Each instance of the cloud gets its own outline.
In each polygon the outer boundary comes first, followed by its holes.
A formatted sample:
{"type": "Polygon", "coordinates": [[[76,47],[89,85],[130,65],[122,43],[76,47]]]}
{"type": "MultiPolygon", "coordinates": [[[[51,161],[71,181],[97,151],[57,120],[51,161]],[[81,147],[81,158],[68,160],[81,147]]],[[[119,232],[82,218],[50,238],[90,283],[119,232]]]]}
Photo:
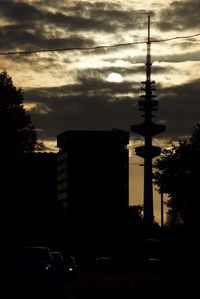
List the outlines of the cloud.
{"type": "Polygon", "coordinates": [[[159,118],[165,119],[167,127],[167,132],[166,130],[165,136],[170,136],[176,138],[191,135],[191,130],[193,126],[200,122],[200,113],[199,115],[200,108],[200,104],[198,96],[200,92],[200,79],[198,79],[188,83],[177,86],[173,86],[169,88],[165,88],[162,90],[163,96],[161,94],[160,99],[159,118]]]}
{"type": "Polygon", "coordinates": [[[163,10],[162,11],[160,15],[160,19],[157,25],[162,31],[165,31],[176,30],[180,32],[182,31],[195,30],[199,30],[200,9],[200,5],[199,0],[194,0],[186,1],[188,0],[185,0],[181,1],[175,1],[171,3],[169,7],[163,10]]]}
{"type": "MultiPolygon", "coordinates": [[[[42,138],[56,138],[57,134],[63,131],[72,129],[103,130],[108,130],[114,128],[124,129],[129,131],[132,124],[142,123],[143,119],[141,117],[142,113],[138,109],[138,97],[139,84],[134,87],[132,82],[124,81],[119,84],[108,82],[102,79],[101,75],[97,75],[98,71],[91,71],[80,72],[77,78],[77,83],[57,87],[28,89],[25,90],[25,99],[27,104],[35,101],[37,104],[30,112],[34,125],[42,130],[40,134],[42,138]]],[[[176,139],[183,136],[190,135],[191,129],[199,120],[200,104],[197,97],[200,88],[199,79],[179,86],[162,87],[159,93],[159,110],[154,114],[156,115],[155,122],[160,123],[166,123],[167,131],[157,137],[166,138],[176,139]]],[[[141,137],[131,132],[131,134],[136,140],[141,137]]]]}
{"type": "Polygon", "coordinates": [[[10,1],[5,0],[1,0],[0,5],[0,14],[4,19],[9,20],[13,22],[28,23],[34,22],[40,20],[42,14],[38,8],[32,5],[26,3],[22,1],[20,2],[12,0],[10,1]]]}
{"type": "MultiPolygon", "coordinates": [[[[131,47],[123,47],[84,52],[55,52],[43,54],[7,56],[2,58],[2,65],[15,73],[16,79],[25,86],[24,91],[27,105],[32,104],[29,108],[34,124],[39,130],[41,137],[53,140],[60,131],[71,129],[110,129],[114,127],[129,130],[131,125],[143,121],[141,114],[138,110],[138,101],[140,93],[140,81],[145,79],[146,46],[142,44],[131,47]],[[113,72],[118,73],[124,78],[120,84],[105,81],[108,75],[113,72]]],[[[1,30],[0,29],[1,51],[55,48],[82,47],[92,47],[96,45],[111,44],[142,40],[146,37],[147,16],[149,10],[138,8],[137,1],[132,1],[132,10],[122,1],[113,2],[105,1],[30,1],[8,1],[2,0],[0,4],[1,30]]],[[[160,108],[156,115],[157,122],[165,122],[169,128],[162,136],[175,138],[188,134],[191,128],[198,120],[198,102],[195,94],[198,90],[197,67],[189,68],[189,63],[184,67],[183,62],[199,60],[198,44],[194,44],[194,40],[179,40],[174,43],[152,44],[153,76],[160,82],[159,91],[160,108]]],[[[152,14],[154,20],[152,24],[153,28],[160,29],[159,34],[163,39],[163,32],[177,30],[176,35],[185,30],[196,30],[199,23],[199,1],[163,1],[160,12],[158,6],[159,2],[155,3],[156,9],[152,14]]]]}
{"type": "Polygon", "coordinates": [[[64,37],[60,37],[55,35],[52,30],[51,34],[45,30],[41,24],[37,26],[33,26],[33,28],[31,24],[26,25],[22,24],[12,24],[6,25],[1,27],[0,34],[0,38],[2,42],[1,46],[1,50],[12,51],[16,49],[26,50],[30,50],[53,49],[59,48],[82,47],[90,47],[94,46],[94,41],[90,38],[85,37],[87,36],[82,36],[78,34],[74,35],[69,35],[64,37]]]}
{"type": "Polygon", "coordinates": [[[56,138],[56,135],[65,130],[72,129],[86,129],[90,130],[105,129],[110,129],[114,127],[118,127],[124,129],[129,130],[133,112],[133,106],[138,104],[133,102],[135,100],[127,95],[127,91],[133,91],[132,83],[128,82],[124,82],[120,84],[107,82],[95,77],[90,77],[82,74],[82,77],[80,74],[78,83],[59,87],[51,88],[29,89],[25,90],[25,101],[32,103],[33,99],[38,103],[30,112],[33,123],[42,130],[41,134],[42,138],[46,136],[46,138],[52,137],[56,138]],[[120,93],[122,96],[123,100],[114,98],[120,93]],[[46,114],[41,114],[41,108],[48,113],[46,114]],[[47,109],[43,109],[45,105],[47,109]]]}
{"type": "MultiPolygon", "coordinates": [[[[180,50],[179,53],[175,53],[171,54],[170,53],[166,55],[156,55],[153,57],[155,61],[168,62],[177,62],[194,61],[200,61],[200,55],[199,51],[190,51],[185,53],[183,52],[180,53],[180,50]]],[[[184,48],[184,42],[182,45],[182,48],[184,48]]],[[[190,45],[191,47],[191,44],[190,45]]]]}
{"type": "Polygon", "coordinates": [[[124,32],[127,32],[127,28],[132,28],[143,29],[146,25],[146,20],[144,17],[144,12],[124,9],[118,4],[102,2],[96,2],[92,3],[88,1],[72,3],[71,5],[67,0],[63,5],[63,9],[57,7],[57,2],[51,5],[51,1],[46,1],[46,5],[40,1],[27,3],[22,1],[8,1],[2,0],[0,3],[0,15],[4,22],[1,22],[1,49],[5,49],[12,50],[21,48],[26,49],[34,48],[75,47],[93,46],[98,43],[98,35],[104,33],[114,35],[116,42],[125,40],[124,32]]]}

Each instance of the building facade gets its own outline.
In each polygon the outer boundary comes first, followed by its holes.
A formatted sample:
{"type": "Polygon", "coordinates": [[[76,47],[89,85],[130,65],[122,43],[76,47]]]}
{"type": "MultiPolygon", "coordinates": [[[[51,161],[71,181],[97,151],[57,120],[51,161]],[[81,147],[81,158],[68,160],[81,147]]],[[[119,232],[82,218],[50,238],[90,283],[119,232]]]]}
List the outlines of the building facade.
{"type": "Polygon", "coordinates": [[[56,174],[57,160],[57,155],[53,153],[25,153],[20,159],[16,161],[16,164],[12,171],[12,176],[10,176],[10,180],[7,187],[8,189],[7,195],[8,195],[12,204],[10,211],[11,222],[14,224],[11,232],[14,236],[15,242],[20,245],[50,244],[47,242],[53,242],[53,234],[56,224],[56,209],[57,205],[56,194],[56,186],[57,178],[56,174]]]}
{"type": "Polygon", "coordinates": [[[93,242],[108,241],[111,237],[115,238],[119,238],[119,230],[121,229],[124,216],[128,208],[128,180],[129,175],[128,170],[128,151],[127,146],[129,142],[129,132],[118,130],[112,130],[108,131],[66,131],[57,136],[57,145],[59,149],[57,157],[57,198],[61,206],[66,209],[70,220],[70,227],[73,228],[73,235],[76,235],[79,240],[84,236],[84,240],[89,240],[93,242]]]}
{"type": "Polygon", "coordinates": [[[113,130],[111,131],[67,131],[60,134],[57,139],[57,144],[59,148],[59,152],[57,158],[57,197],[63,206],[68,208],[97,207],[123,207],[128,205],[128,151],[127,147],[129,140],[129,133],[121,130],[113,130]]]}

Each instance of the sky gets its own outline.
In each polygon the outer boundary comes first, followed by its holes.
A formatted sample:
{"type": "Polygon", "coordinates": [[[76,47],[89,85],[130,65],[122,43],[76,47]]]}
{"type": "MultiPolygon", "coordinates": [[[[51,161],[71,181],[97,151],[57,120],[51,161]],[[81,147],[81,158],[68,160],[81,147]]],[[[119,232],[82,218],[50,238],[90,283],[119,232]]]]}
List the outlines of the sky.
{"type": "MultiPolygon", "coordinates": [[[[24,95],[24,105],[32,120],[37,130],[39,138],[44,142],[47,151],[56,151],[56,138],[58,134],[66,130],[110,130],[114,128],[130,131],[130,125],[142,123],[141,113],[138,109],[138,100],[141,94],[141,81],[145,81],[145,71],[147,28],[147,15],[151,15],[151,30],[152,78],[157,84],[157,99],[159,103],[159,109],[155,114],[154,122],[167,125],[167,131],[155,137],[152,144],[166,147],[181,138],[191,135],[193,126],[200,122],[200,34],[199,22],[200,16],[200,0],[181,0],[139,1],[131,0],[127,1],[119,0],[28,0],[24,1],[10,0],[0,0],[0,71],[6,70],[13,80],[14,85],[23,89],[24,95]],[[19,54],[9,54],[10,52],[36,51],[35,53],[19,54]],[[56,49],[67,49],[60,51],[53,51],[56,49]],[[100,46],[108,46],[103,48],[94,48],[100,46]],[[51,50],[42,52],[39,50],[51,50]]],[[[129,158],[130,188],[129,204],[142,204],[143,198],[143,174],[142,159],[135,155],[134,147],[143,144],[143,139],[134,133],[130,132],[129,158]]],[[[159,213],[160,205],[159,196],[156,191],[154,201],[156,218],[159,222],[159,213]]]]}

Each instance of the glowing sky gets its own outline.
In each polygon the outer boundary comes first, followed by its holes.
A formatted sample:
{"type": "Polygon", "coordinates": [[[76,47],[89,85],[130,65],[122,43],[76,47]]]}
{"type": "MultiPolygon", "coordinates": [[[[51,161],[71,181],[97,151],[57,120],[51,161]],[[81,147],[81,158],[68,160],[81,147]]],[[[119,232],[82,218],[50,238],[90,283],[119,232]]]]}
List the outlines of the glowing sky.
{"type": "MultiPolygon", "coordinates": [[[[146,47],[145,43],[125,46],[94,50],[49,52],[21,55],[1,55],[0,71],[6,69],[17,87],[22,87],[25,95],[25,106],[31,115],[33,123],[37,128],[39,136],[45,143],[48,151],[55,150],[57,133],[70,129],[107,130],[114,128],[130,130],[130,125],[142,122],[137,103],[140,95],[140,82],[145,80],[145,64],[146,47]]],[[[125,43],[140,42],[146,41],[147,35],[147,14],[151,14],[151,39],[155,41],[196,34],[200,33],[199,23],[200,15],[200,0],[180,1],[164,0],[154,1],[68,0],[28,0],[24,1],[0,0],[0,52],[80,47],[84,48],[125,43]]],[[[168,146],[169,142],[190,134],[193,126],[200,121],[200,73],[200,36],[183,39],[178,39],[162,42],[152,42],[152,79],[157,82],[157,92],[159,103],[159,110],[156,114],[155,122],[167,124],[167,131],[159,136],[153,143],[168,146]]],[[[130,152],[130,204],[142,203],[143,192],[141,183],[143,174],[143,167],[137,165],[143,161],[135,156],[133,150],[134,145],[141,144],[140,136],[131,133],[130,152]]],[[[157,194],[155,198],[156,216],[159,212],[159,200],[157,194]]]]}

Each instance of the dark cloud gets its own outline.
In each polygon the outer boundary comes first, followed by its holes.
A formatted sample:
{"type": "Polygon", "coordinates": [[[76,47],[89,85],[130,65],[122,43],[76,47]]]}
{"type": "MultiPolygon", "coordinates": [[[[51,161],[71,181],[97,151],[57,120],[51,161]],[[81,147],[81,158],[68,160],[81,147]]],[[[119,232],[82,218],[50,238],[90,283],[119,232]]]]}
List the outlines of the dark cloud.
{"type": "MultiPolygon", "coordinates": [[[[138,109],[138,96],[140,85],[128,82],[123,82],[119,84],[106,82],[96,75],[96,73],[91,71],[90,74],[80,73],[78,83],[59,87],[32,89],[25,90],[25,94],[26,102],[36,100],[39,104],[38,108],[30,112],[32,119],[35,125],[43,131],[39,134],[43,138],[56,138],[57,134],[65,130],[74,129],[102,130],[116,128],[129,130],[131,125],[139,123],[143,121],[142,114],[138,109]],[[45,106],[47,114],[41,113],[40,108],[45,112],[45,106]]],[[[189,135],[193,126],[200,121],[200,103],[197,95],[200,93],[200,79],[187,84],[166,88],[162,88],[159,92],[159,110],[154,114],[156,115],[155,122],[165,122],[167,126],[167,131],[161,135],[164,138],[171,138],[175,139],[184,136],[189,135]]],[[[133,138],[138,139],[137,135],[132,133],[133,138]]]]}
{"type": "Polygon", "coordinates": [[[26,3],[22,1],[23,2],[13,1],[1,0],[0,3],[0,16],[4,18],[13,22],[28,23],[34,22],[40,20],[40,19],[42,16],[42,14],[38,8],[34,6],[26,3]]]}
{"type": "MultiPolygon", "coordinates": [[[[95,41],[95,33],[107,33],[116,34],[116,44],[120,39],[120,43],[124,40],[122,32],[127,32],[127,28],[138,29],[146,27],[146,18],[144,18],[144,11],[131,11],[123,10],[121,6],[109,3],[93,3],[85,1],[76,3],[76,5],[72,5],[67,1],[61,10],[49,10],[50,1],[46,1],[46,7],[38,2],[31,4],[24,2],[2,0],[0,3],[0,17],[11,23],[1,27],[1,50],[7,49],[24,48],[24,50],[28,48],[59,47],[65,47],[84,46],[86,43],[80,41],[87,40],[87,47],[94,45],[94,41],[84,36],[85,34],[93,32],[95,41]]],[[[54,7],[57,8],[57,3],[55,2],[54,7]]]]}
{"type": "Polygon", "coordinates": [[[172,2],[168,8],[163,10],[160,15],[160,19],[157,25],[161,30],[166,31],[174,30],[181,31],[191,29],[195,29],[193,30],[199,29],[200,9],[200,1],[198,0],[184,0],[182,1],[176,1],[172,2]]]}
{"type": "Polygon", "coordinates": [[[25,90],[25,98],[27,102],[33,99],[37,101],[40,105],[36,110],[32,110],[31,113],[32,119],[36,127],[45,130],[41,133],[41,137],[52,137],[56,138],[56,135],[61,132],[68,129],[109,129],[118,127],[124,129],[129,129],[133,114],[134,109],[137,110],[137,101],[135,101],[134,96],[130,98],[127,94],[128,91],[134,92],[133,85],[127,81],[120,84],[105,82],[100,79],[83,76],[80,75],[78,84],[67,85],[61,87],[51,88],[33,89],[25,90]],[[40,108],[44,108],[44,104],[50,112],[46,114],[40,112],[40,108]],[[120,98],[116,98],[117,94],[121,94],[120,98]]]}
{"type": "Polygon", "coordinates": [[[78,31],[82,31],[82,32],[86,31],[90,31],[107,32],[112,32],[113,30],[113,26],[109,23],[111,22],[102,22],[102,20],[100,20],[93,18],[85,18],[77,15],[71,16],[67,16],[60,13],[55,13],[57,14],[50,14],[47,16],[47,21],[50,23],[56,24],[58,26],[72,30],[73,32],[78,31]]]}
{"type": "MultiPolygon", "coordinates": [[[[170,54],[170,53],[166,55],[154,55],[153,58],[154,61],[165,62],[177,62],[194,61],[199,61],[200,59],[200,55],[199,51],[189,51],[191,52],[183,53],[184,52],[175,54],[177,53],[170,54]]],[[[142,60],[142,57],[139,59],[142,60]]],[[[137,60],[139,60],[138,58],[137,60]]]]}
{"type": "MultiPolygon", "coordinates": [[[[146,20],[143,15],[147,15],[149,12],[142,10],[126,10],[119,3],[107,2],[108,3],[102,2],[77,1],[76,3],[72,2],[64,5],[59,9],[62,9],[63,13],[66,12],[71,18],[71,23],[74,27],[70,29],[89,30],[99,31],[114,32],[118,29],[125,29],[129,28],[129,24],[133,28],[137,27],[138,28],[144,28],[144,21],[146,24],[146,20]]],[[[150,13],[154,16],[154,11],[150,13]]],[[[56,7],[56,5],[53,6],[56,7]]]]}
{"type": "Polygon", "coordinates": [[[31,48],[33,49],[38,48],[38,49],[45,48],[82,47],[86,46],[89,47],[94,45],[93,41],[85,36],[81,35],[76,31],[94,29],[98,27],[100,31],[104,30],[111,31],[111,27],[104,25],[104,26],[96,20],[90,19],[86,19],[77,15],[78,16],[68,16],[61,13],[53,13],[43,10],[38,7],[21,2],[8,2],[2,1],[0,4],[0,16],[10,22],[10,25],[1,26],[0,34],[1,44],[1,50],[12,50],[16,48],[21,48],[25,50],[31,48]],[[64,27],[66,36],[59,36],[58,29],[64,27]],[[72,31],[77,33],[72,35],[68,31],[72,31]]]}
{"type": "Polygon", "coordinates": [[[27,89],[26,92],[28,95],[27,101],[29,101],[29,96],[35,98],[36,94],[40,98],[40,102],[45,103],[47,95],[52,96],[52,102],[48,102],[52,105],[56,104],[53,99],[55,96],[62,100],[62,98],[68,99],[72,96],[85,97],[85,96],[96,95],[111,101],[115,99],[119,94],[125,95],[130,92],[135,93],[138,91],[138,86],[134,86],[132,82],[122,82],[121,84],[108,82],[101,78],[102,74],[97,75],[98,71],[93,70],[91,71],[85,71],[79,72],[77,79],[79,83],[70,84],[62,86],[56,87],[47,88],[31,89],[27,89]],[[45,97],[45,99],[42,98],[45,97]]]}
{"type": "Polygon", "coordinates": [[[160,106],[159,113],[158,114],[160,119],[166,120],[167,129],[166,134],[168,136],[180,137],[192,134],[191,133],[191,129],[195,124],[200,122],[200,103],[199,99],[200,89],[200,79],[178,86],[162,89],[161,93],[160,106]]]}
{"type": "Polygon", "coordinates": [[[0,33],[0,38],[2,42],[1,45],[1,50],[11,51],[16,48],[20,48],[23,50],[27,50],[54,49],[58,48],[79,47],[90,47],[94,46],[94,42],[90,39],[81,35],[71,36],[65,38],[53,37],[49,37],[43,32],[38,29],[34,31],[35,30],[29,31],[26,26],[26,29],[21,26],[23,25],[8,25],[1,28],[0,33]]]}
{"type": "MultiPolygon", "coordinates": [[[[31,4],[21,1],[10,1],[2,0],[0,3],[0,16],[10,22],[10,25],[1,26],[0,34],[1,42],[0,48],[3,50],[21,48],[28,49],[32,48],[73,47],[89,47],[95,45],[95,33],[106,33],[115,34],[116,38],[116,43],[120,42],[124,42],[124,33],[129,31],[129,29],[145,29],[147,25],[146,15],[151,12],[143,10],[125,10],[121,5],[112,3],[83,1],[78,2],[50,1],[36,1],[31,4]],[[94,40],[85,36],[88,33],[94,32],[94,40]],[[50,7],[55,10],[49,10],[50,7]]],[[[200,9],[199,8],[199,1],[192,1],[174,2],[166,9],[161,12],[159,22],[156,24],[163,30],[183,30],[199,26],[200,9]]],[[[155,14],[152,10],[151,15],[155,14]]]]}

